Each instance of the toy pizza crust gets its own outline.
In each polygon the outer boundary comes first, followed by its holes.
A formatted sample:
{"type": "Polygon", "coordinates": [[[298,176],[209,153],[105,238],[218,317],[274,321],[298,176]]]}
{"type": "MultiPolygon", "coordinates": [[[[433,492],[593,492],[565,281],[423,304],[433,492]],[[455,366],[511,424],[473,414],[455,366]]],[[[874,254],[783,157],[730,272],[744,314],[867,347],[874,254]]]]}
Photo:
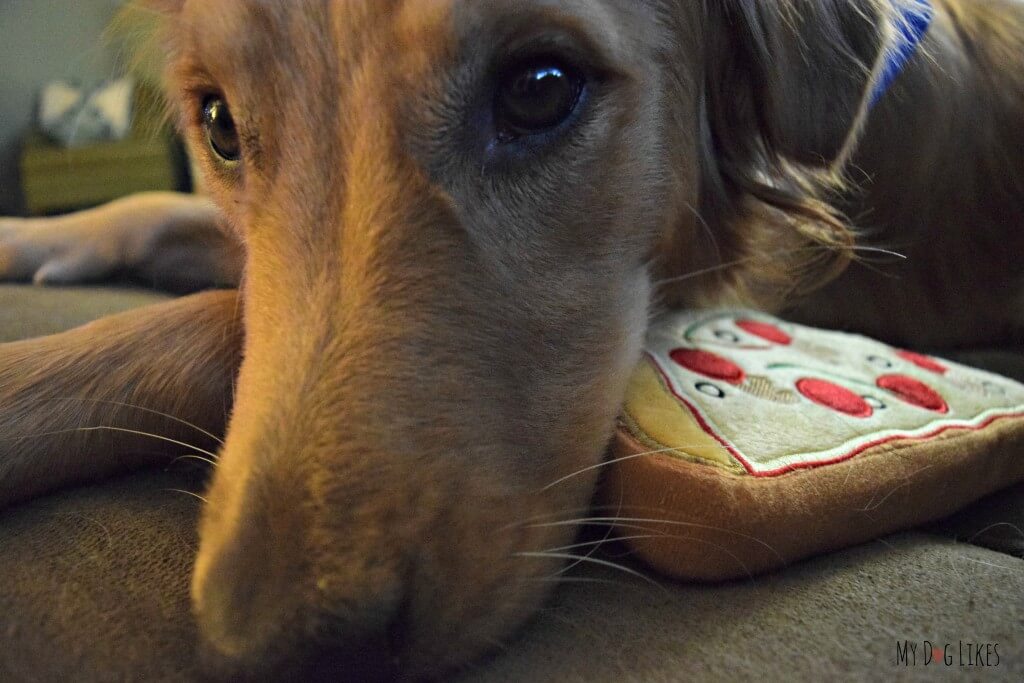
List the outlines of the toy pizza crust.
{"type": "Polygon", "coordinates": [[[989,493],[1024,480],[1024,386],[1000,376],[885,345],[863,337],[809,328],[748,311],[684,312],[662,321],[649,332],[645,355],[632,380],[603,491],[605,508],[622,523],[633,549],[657,569],[680,578],[718,580],[752,575],[811,555],[857,543],[944,516],[989,493]]]}

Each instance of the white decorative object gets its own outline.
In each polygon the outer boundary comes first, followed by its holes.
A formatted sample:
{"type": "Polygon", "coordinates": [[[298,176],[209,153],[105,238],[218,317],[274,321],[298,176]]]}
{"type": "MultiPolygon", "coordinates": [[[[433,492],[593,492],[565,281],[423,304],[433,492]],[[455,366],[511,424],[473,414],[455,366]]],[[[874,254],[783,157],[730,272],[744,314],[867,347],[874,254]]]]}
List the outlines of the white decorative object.
{"type": "Polygon", "coordinates": [[[134,84],[130,78],[122,78],[105,83],[91,92],[63,82],[51,83],[44,88],[41,97],[39,112],[39,123],[41,130],[57,142],[67,147],[78,147],[101,142],[121,140],[129,134],[132,122],[134,84]]]}

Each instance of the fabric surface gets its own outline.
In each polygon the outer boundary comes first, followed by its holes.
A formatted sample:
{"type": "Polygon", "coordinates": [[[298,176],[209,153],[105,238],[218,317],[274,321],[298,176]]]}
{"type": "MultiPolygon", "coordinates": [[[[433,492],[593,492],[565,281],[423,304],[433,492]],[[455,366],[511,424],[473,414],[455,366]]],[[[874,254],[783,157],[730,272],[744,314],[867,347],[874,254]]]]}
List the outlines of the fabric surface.
{"type": "MultiPolygon", "coordinates": [[[[897,641],[998,643],[1001,662],[984,680],[1019,680],[1024,674],[1023,561],[980,548],[921,534],[905,534],[811,561],[763,578],[709,588],[661,581],[655,586],[609,570],[578,572],[572,577],[596,582],[564,585],[547,608],[501,653],[461,677],[467,683],[538,681],[677,681],[689,679],[724,680],[840,680],[848,678],[935,680],[935,667],[897,667],[897,641]]],[[[143,474],[101,487],[73,492],[29,505],[0,518],[0,639],[0,681],[188,681],[200,678],[192,652],[195,634],[189,617],[187,580],[195,545],[196,499],[170,490],[194,483],[182,474],[143,474]]]]}
{"type": "Polygon", "coordinates": [[[660,320],[648,334],[644,357],[631,383],[603,494],[604,503],[630,520],[622,531],[639,556],[663,573],[686,579],[719,580],[743,577],[941,518],[986,495],[1024,481],[1024,386],[1006,377],[915,352],[896,349],[864,337],[809,328],[753,311],[697,311],[675,313],[660,320]]]}
{"type": "Polygon", "coordinates": [[[0,681],[29,681],[186,680],[197,675],[190,653],[195,640],[188,595],[189,576],[196,547],[198,499],[178,491],[197,490],[191,477],[179,473],[147,473],[117,481],[106,486],[70,492],[23,506],[0,516],[0,640],[0,681]]]}
{"type": "MultiPolygon", "coordinates": [[[[973,540],[1004,549],[1024,548],[1024,487],[995,496],[925,532],[900,534],[799,564],[759,579],[712,586],[689,585],[658,579],[655,585],[601,567],[575,573],[555,594],[549,606],[499,654],[460,677],[468,683],[519,681],[575,681],[786,680],[941,680],[969,673],[981,680],[1022,680],[1024,670],[1024,560],[968,543],[973,540]],[[966,642],[998,643],[1000,666],[985,670],[920,666],[925,640],[938,647],[966,642]],[[917,641],[918,667],[897,665],[897,643],[917,641]],[[1005,532],[989,537],[993,524],[1005,532]]],[[[202,484],[187,470],[143,473],[99,486],[71,491],[0,513],[0,681],[192,681],[200,677],[192,650],[195,635],[187,606],[188,576],[196,545],[197,499],[171,489],[194,490],[202,484]]],[[[9,338],[55,331],[90,316],[152,299],[103,289],[87,293],[0,287],[0,330],[9,338]]],[[[597,557],[643,569],[612,546],[597,557]]]]}
{"type": "Polygon", "coordinates": [[[165,300],[164,296],[138,290],[83,288],[51,290],[28,286],[7,286],[0,286],[0,342],[12,341],[60,332],[86,323],[97,318],[165,300]]]}
{"type": "Polygon", "coordinates": [[[809,328],[750,311],[679,312],[660,321],[647,336],[645,365],[638,371],[625,409],[645,433],[666,432],[656,437],[658,447],[671,447],[680,442],[679,457],[695,458],[708,465],[757,477],[778,476],[797,469],[827,466],[852,458],[882,444],[918,443],[984,429],[999,421],[1024,418],[1024,386],[1005,377],[941,359],[891,347],[865,337],[809,328]],[[658,405],[656,414],[647,415],[651,403],[658,405]]]}

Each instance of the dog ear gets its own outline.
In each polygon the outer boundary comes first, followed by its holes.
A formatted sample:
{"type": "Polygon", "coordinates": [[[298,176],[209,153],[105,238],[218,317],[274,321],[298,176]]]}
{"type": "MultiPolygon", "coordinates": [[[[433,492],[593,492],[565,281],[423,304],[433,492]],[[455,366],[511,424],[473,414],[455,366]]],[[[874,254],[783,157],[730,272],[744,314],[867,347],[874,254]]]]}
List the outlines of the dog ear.
{"type": "Polygon", "coordinates": [[[841,181],[837,168],[856,137],[866,113],[871,87],[890,32],[887,26],[893,0],[704,0],[706,49],[705,80],[701,110],[702,215],[733,249],[731,255],[747,265],[735,271],[734,286],[760,305],[774,305],[792,290],[824,283],[848,265],[852,235],[828,200],[841,181]]]}
{"type": "Polygon", "coordinates": [[[901,0],[709,0],[708,5],[709,38],[707,96],[713,123],[721,123],[727,131],[752,130],[775,152],[801,163],[818,164],[834,162],[859,123],[876,68],[888,37],[892,7],[901,0]]]}

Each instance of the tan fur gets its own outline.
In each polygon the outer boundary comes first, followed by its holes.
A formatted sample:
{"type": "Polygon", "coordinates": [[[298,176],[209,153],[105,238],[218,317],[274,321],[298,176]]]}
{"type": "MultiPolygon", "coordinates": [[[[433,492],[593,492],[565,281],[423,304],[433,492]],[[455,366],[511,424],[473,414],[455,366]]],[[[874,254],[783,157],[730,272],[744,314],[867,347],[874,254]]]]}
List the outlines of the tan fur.
{"type": "Polygon", "coordinates": [[[223,432],[230,409],[232,379],[237,371],[241,326],[236,318],[237,298],[232,292],[210,292],[100,320],[70,332],[39,339],[0,345],[0,432],[3,436],[3,456],[0,461],[0,507],[73,483],[104,478],[124,470],[166,462],[167,455],[181,453],[184,442],[209,451],[217,448],[216,434],[223,432]]]}
{"type": "MultiPolygon", "coordinates": [[[[529,0],[300,0],[148,1],[161,18],[171,97],[219,213],[180,235],[215,233],[218,225],[245,250],[241,295],[245,334],[232,416],[206,505],[193,588],[195,611],[215,665],[229,676],[267,675],[300,661],[333,665],[354,678],[437,675],[490,649],[537,609],[562,561],[535,555],[570,544],[575,525],[536,525],[531,520],[571,520],[586,508],[652,305],[700,305],[741,300],[908,343],[941,345],[1022,340],[1021,225],[1021,112],[1024,11],[1010,0],[943,0],[924,53],[874,113],[865,102],[889,37],[891,4],[882,0],[705,0],[529,0]],[[582,58],[602,75],[571,138],[522,163],[490,168],[479,160],[470,114],[490,90],[494,69],[534,42],[582,58]],[[246,151],[238,168],[218,163],[205,144],[197,111],[211,92],[230,100],[246,151]],[[901,279],[891,281],[857,265],[815,295],[810,286],[833,279],[852,258],[853,233],[842,214],[867,228],[861,242],[905,250],[914,258],[902,265],[874,264],[901,279]]],[[[194,421],[209,418],[209,404],[182,397],[216,395],[196,355],[172,352],[191,333],[211,343],[232,314],[223,298],[209,315],[182,322],[159,311],[135,321],[120,337],[140,344],[114,378],[85,381],[110,362],[78,352],[103,336],[99,327],[0,350],[0,373],[13,377],[20,406],[35,392],[123,396],[112,388],[174,367],[176,382],[126,397],[194,421]]],[[[54,245],[46,226],[7,225],[6,255],[26,275],[88,242],[118,252],[130,239],[109,206],[80,223],[97,226],[106,215],[120,228],[54,245]]],[[[67,442],[29,441],[0,477],[8,501],[86,476],[85,467],[66,463],[52,482],[25,462],[58,454],[67,442]]],[[[148,197],[181,218],[160,225],[192,225],[203,201],[148,197]]],[[[53,421],[52,412],[5,414],[4,433],[53,421]]],[[[215,352],[222,360],[240,352],[230,334],[215,352]]],[[[202,279],[204,283],[235,271],[229,260],[202,279]]],[[[66,413],[62,424],[75,426],[94,416],[66,413]]],[[[153,247],[132,261],[150,263],[164,250],[153,247]]]]}

